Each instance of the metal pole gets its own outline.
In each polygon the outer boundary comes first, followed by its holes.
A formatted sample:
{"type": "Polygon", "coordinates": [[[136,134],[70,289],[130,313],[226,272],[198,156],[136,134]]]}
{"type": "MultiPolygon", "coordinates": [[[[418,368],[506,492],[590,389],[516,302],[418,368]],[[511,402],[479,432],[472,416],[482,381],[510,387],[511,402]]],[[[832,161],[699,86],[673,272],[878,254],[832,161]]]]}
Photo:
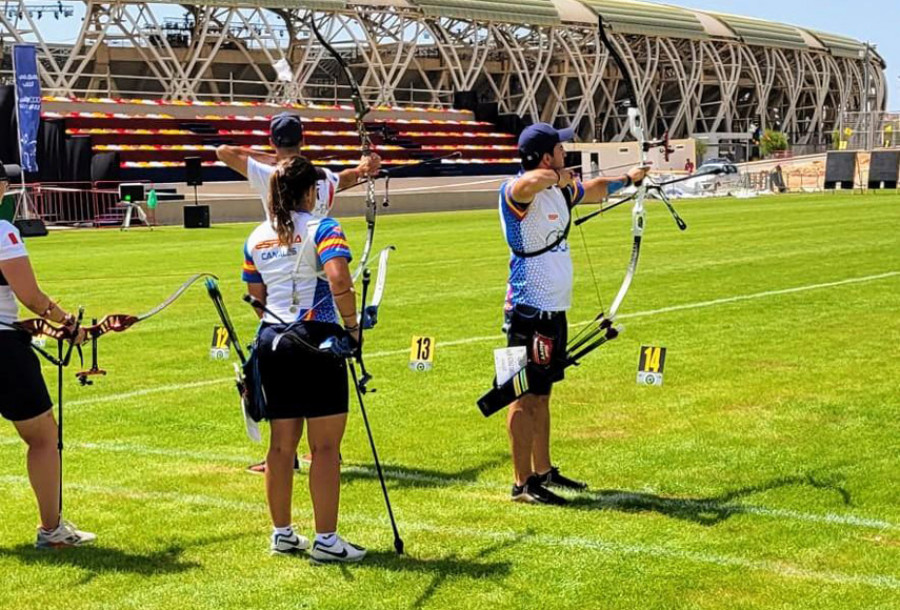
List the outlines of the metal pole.
{"type": "Polygon", "coordinates": [[[865,136],[865,150],[870,150],[870,134],[869,99],[870,78],[869,63],[871,50],[871,46],[867,41],[865,44],[865,51],[863,59],[864,79],[863,92],[864,96],[863,101],[863,125],[865,136]]]}

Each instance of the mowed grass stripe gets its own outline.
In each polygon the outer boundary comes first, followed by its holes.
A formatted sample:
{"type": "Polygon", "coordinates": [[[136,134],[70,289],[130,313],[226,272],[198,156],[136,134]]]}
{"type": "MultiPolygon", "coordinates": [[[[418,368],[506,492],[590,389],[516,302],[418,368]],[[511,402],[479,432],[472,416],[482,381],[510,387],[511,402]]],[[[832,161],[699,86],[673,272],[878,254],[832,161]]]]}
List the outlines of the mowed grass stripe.
{"type": "MultiPolygon", "coordinates": [[[[722,503],[673,497],[660,499],[658,503],[662,508],[666,505],[683,507],[687,502],[695,511],[710,510],[737,515],[746,514],[770,518],[889,531],[900,529],[900,525],[883,519],[832,513],[820,514],[737,503],[722,503]]],[[[150,456],[179,460],[185,459],[206,463],[225,463],[245,465],[260,457],[249,451],[243,455],[204,451],[194,451],[161,447],[152,447],[131,443],[101,442],[68,442],[65,447],[145,457],[150,456]]],[[[464,479],[451,476],[439,476],[394,469],[387,462],[382,464],[386,479],[426,484],[486,489],[501,495],[509,486],[498,482],[464,479]]],[[[597,506],[620,507],[642,498],[640,494],[620,491],[616,494],[584,492],[578,495],[596,500],[597,506]]],[[[366,464],[345,461],[341,469],[344,474],[358,474],[375,478],[377,474],[375,468],[366,464]]],[[[0,446],[19,445],[18,439],[2,439],[0,446]]],[[[452,489],[444,490],[436,487],[436,491],[454,493],[452,489]]]]}
{"type": "MultiPolygon", "coordinates": [[[[555,550],[565,549],[586,550],[606,554],[647,556],[658,560],[695,563],[725,568],[739,568],[769,573],[780,577],[805,579],[841,586],[862,586],[888,590],[900,590],[900,579],[890,575],[876,574],[849,574],[808,569],[783,562],[753,560],[744,557],[714,554],[658,545],[625,544],[584,536],[554,536],[542,534],[524,534],[514,531],[489,530],[464,526],[450,527],[428,522],[402,520],[403,531],[427,532],[455,538],[483,538],[500,541],[517,540],[555,550]]],[[[198,494],[146,491],[122,487],[71,484],[70,488],[86,494],[98,494],[152,503],[165,502],[181,505],[200,506],[230,511],[264,512],[266,508],[264,502],[245,502],[198,494]]],[[[388,528],[387,518],[354,513],[342,515],[341,520],[370,527],[388,528]]],[[[0,483],[6,487],[27,484],[27,478],[19,476],[1,476],[0,483]]]]}
{"type": "MultiPolygon", "coordinates": [[[[617,316],[616,320],[654,316],[674,312],[705,308],[758,299],[875,281],[892,278],[900,276],[900,272],[892,271],[879,274],[796,287],[772,290],[746,295],[740,295],[711,300],[672,306],[658,309],[628,313],[617,316]]],[[[234,381],[233,377],[166,385],[128,392],[66,402],[67,406],[80,406],[116,402],[153,394],[170,392],[209,386],[234,381]]],[[[435,342],[437,346],[443,348],[503,339],[502,335],[498,334],[435,342]]],[[[408,348],[372,352],[365,355],[368,360],[410,353],[408,348]]],[[[594,320],[586,320],[570,324],[571,328],[588,325],[594,320]]]]}

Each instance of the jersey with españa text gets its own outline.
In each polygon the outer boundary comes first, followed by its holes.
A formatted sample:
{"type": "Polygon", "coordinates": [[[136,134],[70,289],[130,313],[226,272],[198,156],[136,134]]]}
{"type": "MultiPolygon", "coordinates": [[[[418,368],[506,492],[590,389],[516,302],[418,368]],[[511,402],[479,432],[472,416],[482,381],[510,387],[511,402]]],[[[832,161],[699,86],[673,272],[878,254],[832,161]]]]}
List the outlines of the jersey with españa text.
{"type": "MultiPolygon", "coordinates": [[[[4,220],[0,220],[0,260],[9,260],[28,256],[26,249],[19,232],[15,225],[4,220]]],[[[18,305],[14,294],[2,272],[0,272],[0,322],[11,324],[17,320],[18,312],[18,305]]],[[[0,325],[0,330],[10,330],[8,326],[0,325]]]]}
{"type": "MultiPolygon", "coordinates": [[[[265,216],[269,219],[268,210],[269,186],[271,176],[275,170],[275,166],[266,164],[249,157],[247,161],[247,177],[251,187],[261,199],[265,216]]],[[[317,171],[321,171],[320,178],[317,182],[317,190],[316,203],[313,213],[320,216],[328,216],[333,206],[335,196],[340,179],[338,175],[325,168],[317,168],[317,171]]]]}
{"type": "MultiPolygon", "coordinates": [[[[509,278],[506,299],[506,308],[511,309],[515,305],[526,305],[545,311],[566,311],[571,305],[573,270],[568,241],[564,240],[553,249],[537,256],[523,257],[511,252],[509,278]]],[[[536,194],[530,204],[515,201],[512,196],[512,187],[517,177],[504,182],[501,186],[499,196],[500,219],[506,240],[511,249],[526,253],[538,251],[558,240],[569,222],[570,210],[560,187],[552,186],[536,194]]],[[[574,187],[568,187],[572,206],[584,199],[584,186],[578,181],[574,187]]]]}
{"type": "MultiPolygon", "coordinates": [[[[263,283],[266,287],[267,308],[284,321],[310,320],[339,323],[328,282],[324,277],[322,267],[327,261],[340,257],[346,258],[349,262],[352,258],[346,237],[338,222],[331,218],[321,218],[307,212],[293,212],[294,232],[292,245],[288,247],[279,244],[276,231],[268,221],[262,223],[252,232],[245,245],[242,278],[246,283],[263,283]],[[298,257],[302,261],[297,265],[298,257]]],[[[263,320],[270,323],[279,323],[276,318],[265,313],[263,320]]]]}

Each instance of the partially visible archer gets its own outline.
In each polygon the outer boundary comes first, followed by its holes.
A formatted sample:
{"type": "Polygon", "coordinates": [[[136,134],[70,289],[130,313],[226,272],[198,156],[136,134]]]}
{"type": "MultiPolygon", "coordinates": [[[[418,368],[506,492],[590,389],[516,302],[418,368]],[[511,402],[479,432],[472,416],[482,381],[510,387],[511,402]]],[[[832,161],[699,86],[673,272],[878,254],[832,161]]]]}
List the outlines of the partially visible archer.
{"type": "MultiPolygon", "coordinates": [[[[40,289],[21,235],[14,225],[0,219],[0,389],[0,415],[13,423],[19,435],[27,445],[27,472],[39,507],[40,519],[35,545],[38,549],[79,546],[93,542],[96,534],[78,530],[72,523],[62,519],[62,411],[58,425],[52,411],[52,402],[36,356],[31,347],[33,328],[58,341],[58,353],[56,357],[40,347],[36,349],[58,368],[61,398],[63,367],[68,363],[73,347],[85,340],[86,332],[80,325],[81,314],[76,315],[66,311],[40,289]],[[16,322],[19,303],[41,317],[35,322],[23,325],[16,322]]],[[[5,169],[0,163],[0,199],[5,193],[9,183],[5,169]]]]}

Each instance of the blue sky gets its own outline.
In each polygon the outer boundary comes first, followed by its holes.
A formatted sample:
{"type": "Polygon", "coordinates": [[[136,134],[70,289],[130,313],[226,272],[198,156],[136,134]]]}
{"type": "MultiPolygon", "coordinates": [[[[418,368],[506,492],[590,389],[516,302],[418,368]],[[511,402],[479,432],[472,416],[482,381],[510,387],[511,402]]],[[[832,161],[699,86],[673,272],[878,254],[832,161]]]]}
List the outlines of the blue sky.
{"type": "MultiPolygon", "coordinates": [[[[886,74],[889,85],[889,97],[888,106],[890,110],[900,111],[900,29],[900,0],[694,0],[674,1],[650,0],[655,2],[723,12],[783,22],[836,34],[846,35],[875,44],[878,51],[888,64],[886,74]]],[[[73,23],[78,23],[83,12],[81,3],[75,3],[76,16],[68,20],[55,21],[45,17],[40,26],[42,30],[49,38],[60,41],[72,41],[77,33],[73,23]]],[[[182,14],[183,10],[177,6],[156,6],[163,14],[174,16],[182,14]]]]}
{"type": "Polygon", "coordinates": [[[661,3],[722,12],[782,22],[855,38],[862,41],[867,41],[877,46],[877,51],[885,60],[888,66],[886,72],[889,87],[888,110],[900,111],[900,0],[692,0],[661,2],[657,0],[649,0],[661,3]]]}

